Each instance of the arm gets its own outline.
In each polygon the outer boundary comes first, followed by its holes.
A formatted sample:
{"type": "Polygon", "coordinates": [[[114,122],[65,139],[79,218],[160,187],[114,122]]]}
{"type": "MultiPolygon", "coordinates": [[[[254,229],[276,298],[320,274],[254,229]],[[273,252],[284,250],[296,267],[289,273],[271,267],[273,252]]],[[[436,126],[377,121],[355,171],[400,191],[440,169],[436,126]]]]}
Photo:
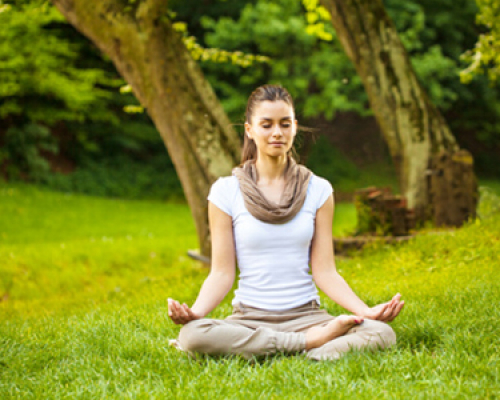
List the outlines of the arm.
{"type": "Polygon", "coordinates": [[[400,297],[399,293],[389,302],[370,308],[355,294],[346,282],[337,272],[334,259],[334,253],[332,231],[332,226],[334,206],[333,194],[326,201],[317,211],[315,223],[315,232],[312,240],[311,249],[311,265],[313,278],[319,288],[332,300],[344,308],[359,316],[386,321],[390,321],[396,317],[405,303],[399,301],[400,297]]]}
{"type": "Polygon", "coordinates": [[[169,315],[174,322],[178,324],[184,324],[194,319],[203,318],[215,308],[224,298],[232,287],[235,277],[235,249],[232,225],[232,218],[209,201],[209,221],[211,234],[212,246],[211,271],[202,286],[198,296],[193,306],[190,309],[185,303],[181,305],[177,301],[170,299],[168,301],[169,315]]]}

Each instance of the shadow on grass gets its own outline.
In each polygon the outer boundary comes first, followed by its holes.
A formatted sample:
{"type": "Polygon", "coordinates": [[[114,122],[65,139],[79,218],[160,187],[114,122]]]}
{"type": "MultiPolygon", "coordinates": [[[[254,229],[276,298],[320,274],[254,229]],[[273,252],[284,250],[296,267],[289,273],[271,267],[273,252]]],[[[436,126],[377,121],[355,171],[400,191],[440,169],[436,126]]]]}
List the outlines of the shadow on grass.
{"type": "Polygon", "coordinates": [[[445,331],[440,332],[439,328],[430,329],[429,327],[421,327],[417,326],[399,333],[397,340],[397,346],[402,349],[407,349],[413,352],[416,351],[427,350],[432,351],[442,346],[445,333],[445,331]]]}

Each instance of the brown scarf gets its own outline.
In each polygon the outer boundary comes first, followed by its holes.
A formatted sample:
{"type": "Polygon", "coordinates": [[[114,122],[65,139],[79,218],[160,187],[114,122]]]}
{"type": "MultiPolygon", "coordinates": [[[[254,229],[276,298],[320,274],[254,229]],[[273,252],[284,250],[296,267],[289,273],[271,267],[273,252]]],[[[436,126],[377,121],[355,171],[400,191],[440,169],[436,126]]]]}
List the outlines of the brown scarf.
{"type": "Polygon", "coordinates": [[[290,156],[288,156],[288,162],[284,172],[285,187],[278,204],[265,198],[263,194],[257,186],[258,175],[254,160],[247,160],[241,167],[237,167],[232,170],[232,174],[238,178],[245,205],[249,212],[256,218],[264,222],[274,224],[281,224],[290,221],[300,210],[305,202],[309,180],[313,174],[311,170],[304,166],[299,164],[290,156]]]}

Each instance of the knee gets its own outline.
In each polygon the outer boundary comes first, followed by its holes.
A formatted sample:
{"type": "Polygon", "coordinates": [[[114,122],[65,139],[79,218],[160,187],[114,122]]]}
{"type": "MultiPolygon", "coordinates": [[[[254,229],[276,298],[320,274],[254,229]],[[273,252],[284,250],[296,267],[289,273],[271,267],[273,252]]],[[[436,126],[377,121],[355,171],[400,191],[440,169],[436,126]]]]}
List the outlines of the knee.
{"type": "Polygon", "coordinates": [[[209,320],[201,319],[192,321],[184,325],[181,329],[179,335],[179,342],[183,350],[189,352],[204,352],[206,345],[206,334],[212,325],[209,320]]]}
{"type": "Polygon", "coordinates": [[[366,327],[367,331],[370,332],[371,336],[375,338],[377,343],[383,348],[392,346],[396,344],[396,335],[394,331],[387,323],[379,321],[371,320],[367,320],[365,319],[364,323],[369,322],[366,327]]]}
{"type": "Polygon", "coordinates": [[[376,324],[374,328],[377,335],[382,343],[381,342],[383,348],[393,346],[396,344],[396,334],[392,328],[387,323],[379,321],[372,321],[376,324]]]}

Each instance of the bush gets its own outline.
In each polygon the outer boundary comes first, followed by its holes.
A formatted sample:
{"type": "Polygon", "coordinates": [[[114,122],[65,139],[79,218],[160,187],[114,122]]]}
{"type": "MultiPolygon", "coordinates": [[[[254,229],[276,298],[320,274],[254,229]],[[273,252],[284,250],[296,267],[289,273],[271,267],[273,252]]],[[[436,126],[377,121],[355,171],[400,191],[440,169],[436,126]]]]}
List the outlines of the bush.
{"type": "Polygon", "coordinates": [[[5,162],[7,166],[6,170],[8,179],[18,179],[23,176],[37,182],[47,178],[50,172],[50,166],[46,159],[41,154],[42,151],[57,153],[58,147],[54,139],[47,128],[41,125],[33,123],[29,123],[22,126],[11,126],[6,132],[4,140],[4,148],[1,152],[0,157],[0,163],[5,162]]]}
{"type": "Polygon", "coordinates": [[[340,184],[343,181],[355,181],[360,178],[361,172],[357,166],[342,154],[329,142],[327,136],[321,135],[312,147],[306,165],[316,174],[328,180],[334,185],[340,184]]]}
{"type": "Polygon", "coordinates": [[[53,174],[43,182],[47,187],[66,192],[73,192],[99,196],[116,197],[135,199],[165,199],[185,201],[181,185],[174,168],[166,153],[154,155],[146,160],[138,160],[126,155],[117,156],[104,160],[97,161],[89,159],[84,162],[72,173],[67,175],[53,174]]]}

